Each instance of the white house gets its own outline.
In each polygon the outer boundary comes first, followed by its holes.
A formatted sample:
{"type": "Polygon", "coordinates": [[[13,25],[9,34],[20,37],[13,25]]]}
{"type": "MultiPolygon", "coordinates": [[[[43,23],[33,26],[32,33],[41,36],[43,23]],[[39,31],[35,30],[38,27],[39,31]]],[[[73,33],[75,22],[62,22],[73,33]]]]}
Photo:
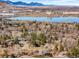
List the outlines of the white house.
{"type": "Polygon", "coordinates": [[[14,14],[12,13],[0,13],[0,16],[14,16],[14,14]]]}

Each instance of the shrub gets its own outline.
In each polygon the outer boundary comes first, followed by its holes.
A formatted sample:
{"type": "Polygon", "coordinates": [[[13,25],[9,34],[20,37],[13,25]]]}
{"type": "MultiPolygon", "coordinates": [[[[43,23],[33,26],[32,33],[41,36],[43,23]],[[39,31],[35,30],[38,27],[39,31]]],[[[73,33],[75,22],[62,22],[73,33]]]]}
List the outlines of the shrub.
{"type": "Polygon", "coordinates": [[[79,24],[77,24],[75,25],[78,30],[79,30],[79,24]]]}
{"type": "Polygon", "coordinates": [[[44,45],[46,43],[46,39],[45,35],[41,33],[42,34],[37,35],[36,33],[31,33],[32,38],[31,42],[34,46],[39,47],[42,45],[44,45]]]}
{"type": "Polygon", "coordinates": [[[1,56],[4,58],[8,58],[8,55],[6,50],[4,50],[4,54],[1,56]]]}
{"type": "Polygon", "coordinates": [[[58,40],[58,37],[56,36],[55,35],[54,40],[58,40]]]}
{"type": "Polygon", "coordinates": [[[11,39],[11,37],[7,35],[0,35],[0,42],[4,42],[6,40],[11,39]]]}
{"type": "Polygon", "coordinates": [[[19,42],[18,37],[14,37],[13,40],[14,45],[15,44],[19,44],[19,42]]]}
{"type": "Polygon", "coordinates": [[[46,53],[48,54],[40,55],[35,55],[32,57],[39,58],[44,58],[53,57],[51,53],[46,53]]]}
{"type": "Polygon", "coordinates": [[[34,46],[38,46],[38,43],[36,42],[37,38],[37,34],[35,33],[31,33],[32,39],[31,38],[31,42],[34,46]]]}
{"type": "Polygon", "coordinates": [[[28,34],[28,32],[23,32],[21,36],[21,37],[25,38],[28,34]]]}
{"type": "Polygon", "coordinates": [[[28,34],[27,30],[25,26],[24,27],[23,25],[21,30],[23,34],[20,36],[23,37],[25,38],[28,34]]]}
{"type": "Polygon", "coordinates": [[[67,54],[68,57],[74,57],[72,58],[79,57],[79,48],[75,47],[71,49],[70,49],[67,54]]]}
{"type": "Polygon", "coordinates": [[[46,36],[42,33],[38,36],[39,42],[42,46],[43,45],[46,43],[46,36]]]}
{"type": "Polygon", "coordinates": [[[79,48],[79,40],[78,38],[77,45],[79,48]]]}
{"type": "Polygon", "coordinates": [[[59,47],[59,52],[60,52],[64,50],[64,47],[60,42],[59,47]]]}

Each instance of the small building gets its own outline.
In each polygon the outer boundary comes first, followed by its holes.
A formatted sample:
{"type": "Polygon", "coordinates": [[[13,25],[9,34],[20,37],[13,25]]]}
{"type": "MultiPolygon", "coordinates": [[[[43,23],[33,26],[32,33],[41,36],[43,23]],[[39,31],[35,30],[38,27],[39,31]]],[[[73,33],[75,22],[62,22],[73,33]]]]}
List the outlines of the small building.
{"type": "Polygon", "coordinates": [[[0,13],[0,16],[14,16],[14,13],[0,13]]]}
{"type": "Polygon", "coordinates": [[[45,13],[50,15],[52,12],[48,11],[45,13]]]}
{"type": "Polygon", "coordinates": [[[63,14],[79,14],[79,12],[63,12],[63,14]]]}

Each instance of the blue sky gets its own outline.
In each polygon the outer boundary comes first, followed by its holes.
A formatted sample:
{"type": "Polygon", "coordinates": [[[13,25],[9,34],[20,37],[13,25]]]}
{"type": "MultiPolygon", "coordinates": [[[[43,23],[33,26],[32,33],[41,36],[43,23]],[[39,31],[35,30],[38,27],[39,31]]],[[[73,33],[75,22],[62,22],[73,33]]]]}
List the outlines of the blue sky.
{"type": "Polygon", "coordinates": [[[10,0],[13,1],[23,1],[28,3],[31,2],[37,2],[45,4],[54,5],[74,5],[79,6],[79,0],[10,0]]]}

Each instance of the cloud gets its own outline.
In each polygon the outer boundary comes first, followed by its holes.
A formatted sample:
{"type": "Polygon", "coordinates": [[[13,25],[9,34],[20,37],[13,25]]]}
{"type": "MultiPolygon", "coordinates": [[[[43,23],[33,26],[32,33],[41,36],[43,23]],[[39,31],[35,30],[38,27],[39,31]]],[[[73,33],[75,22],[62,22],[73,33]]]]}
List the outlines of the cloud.
{"type": "Polygon", "coordinates": [[[57,5],[72,5],[79,6],[79,0],[47,0],[49,2],[50,1],[50,3],[47,4],[51,4],[54,5],[52,4],[57,5]]]}

